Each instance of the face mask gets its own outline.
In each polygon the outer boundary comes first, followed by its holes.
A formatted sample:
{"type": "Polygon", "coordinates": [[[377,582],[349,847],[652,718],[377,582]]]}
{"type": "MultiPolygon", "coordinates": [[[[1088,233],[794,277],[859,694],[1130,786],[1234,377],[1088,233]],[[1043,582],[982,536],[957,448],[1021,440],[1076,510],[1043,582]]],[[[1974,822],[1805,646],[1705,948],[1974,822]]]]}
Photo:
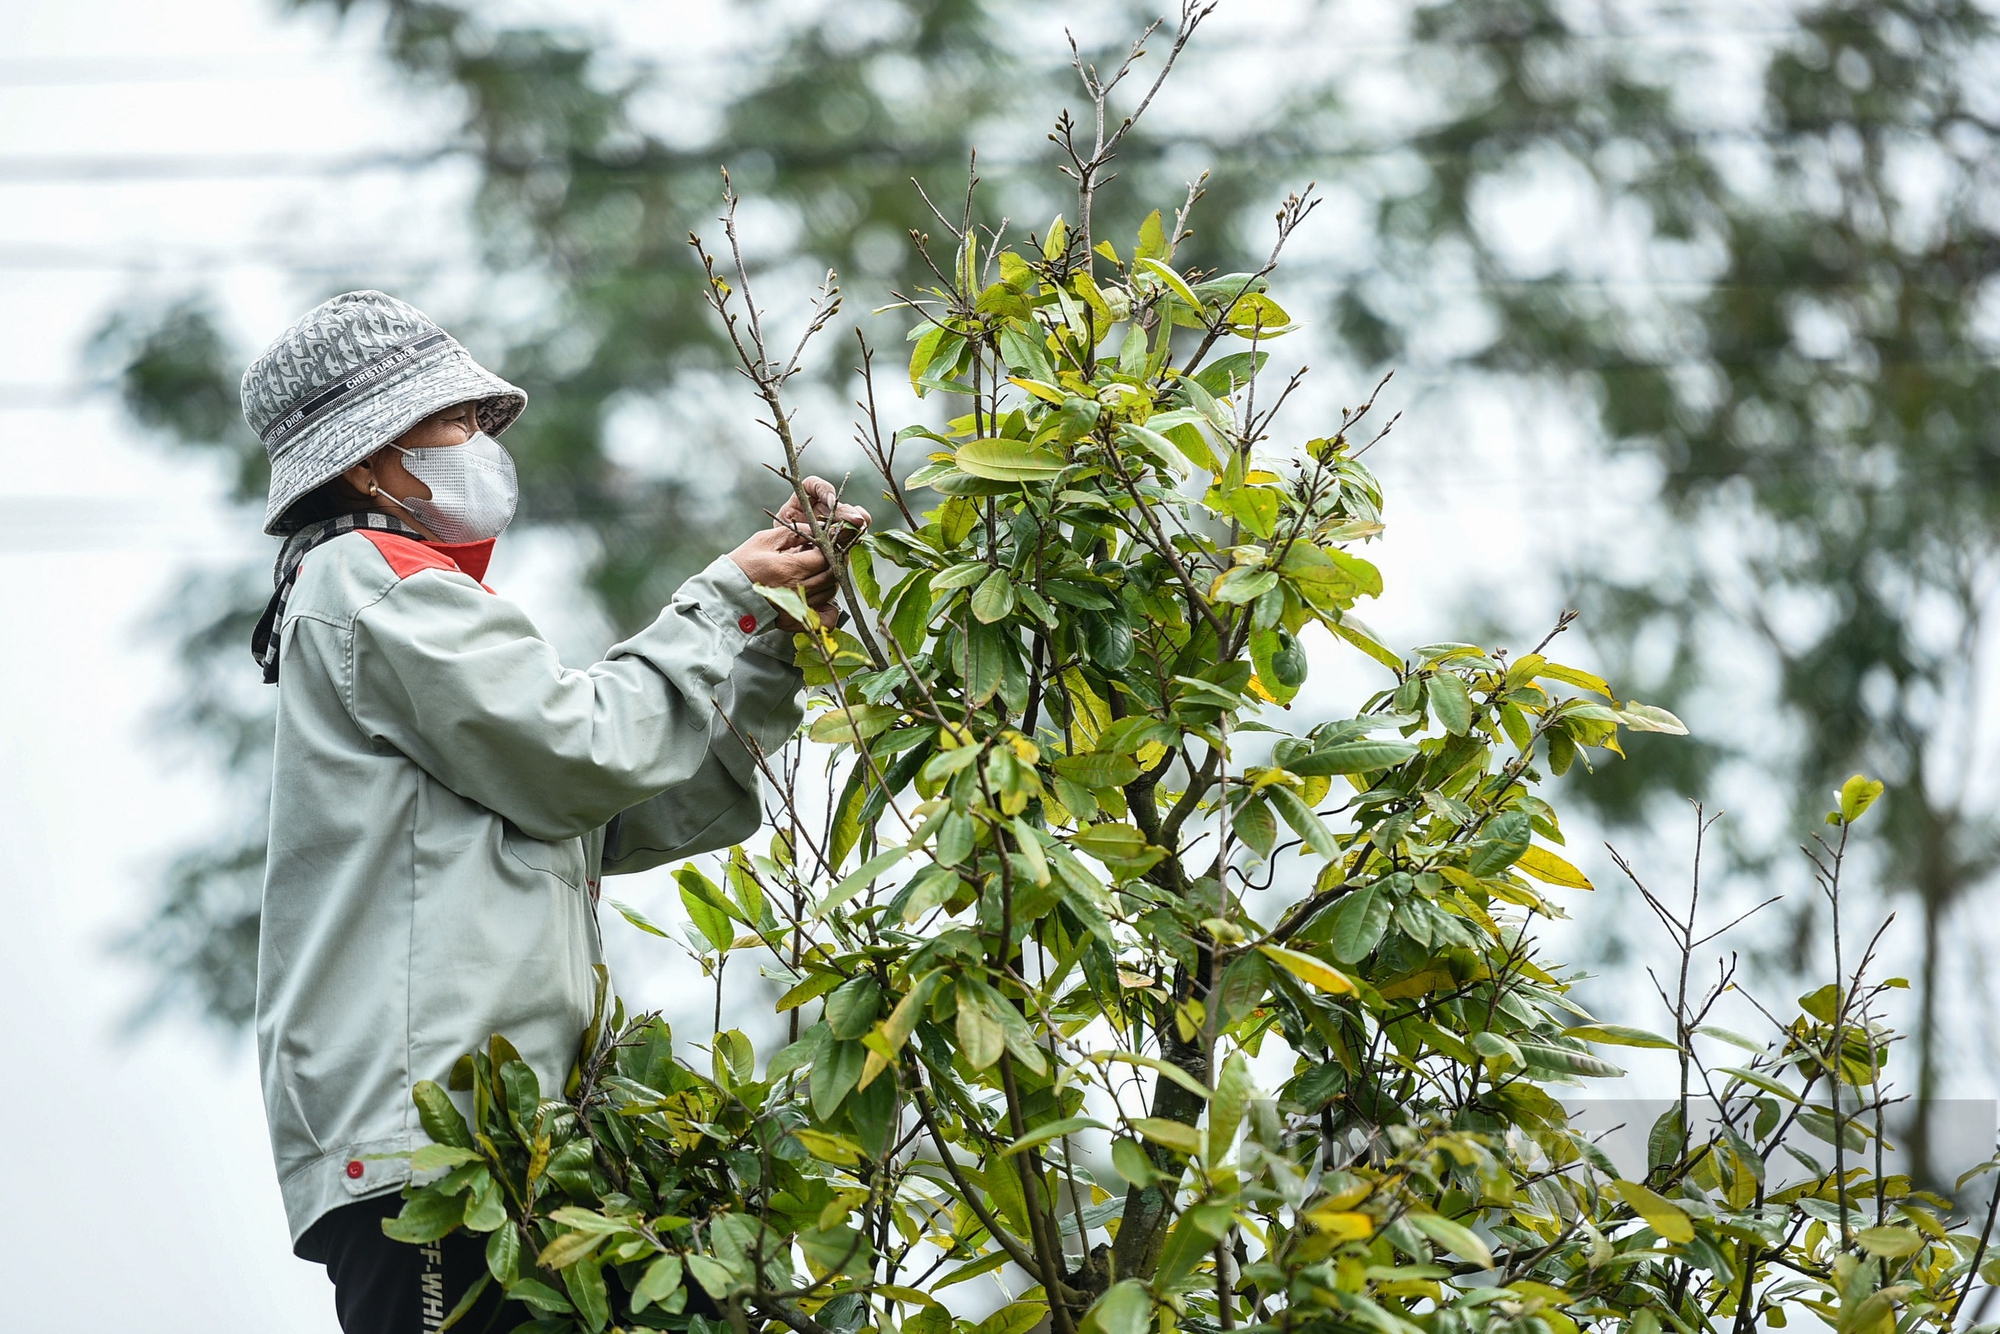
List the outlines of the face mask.
{"type": "Polygon", "coordinates": [[[416,449],[398,448],[408,472],[431,489],[431,499],[385,497],[400,506],[446,543],[467,543],[496,537],[507,527],[516,510],[518,499],[516,468],[510,455],[497,441],[480,431],[462,445],[416,449]]]}

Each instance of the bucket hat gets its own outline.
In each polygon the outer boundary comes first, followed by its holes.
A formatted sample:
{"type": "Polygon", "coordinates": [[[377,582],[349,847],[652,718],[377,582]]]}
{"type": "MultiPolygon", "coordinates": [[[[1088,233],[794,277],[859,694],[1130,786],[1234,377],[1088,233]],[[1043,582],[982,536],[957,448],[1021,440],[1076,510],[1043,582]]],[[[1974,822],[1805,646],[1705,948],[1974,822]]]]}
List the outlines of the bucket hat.
{"type": "Polygon", "coordinates": [[[370,456],[436,411],[476,400],[479,429],[496,437],[517,419],[528,401],[524,391],[481,367],[459,343],[415,307],[377,290],[344,293],[320,304],[280,335],[244,373],[240,390],[245,418],[267,448],[271,473],[264,531],[272,536],[286,534],[285,512],[296,500],[370,456]]]}

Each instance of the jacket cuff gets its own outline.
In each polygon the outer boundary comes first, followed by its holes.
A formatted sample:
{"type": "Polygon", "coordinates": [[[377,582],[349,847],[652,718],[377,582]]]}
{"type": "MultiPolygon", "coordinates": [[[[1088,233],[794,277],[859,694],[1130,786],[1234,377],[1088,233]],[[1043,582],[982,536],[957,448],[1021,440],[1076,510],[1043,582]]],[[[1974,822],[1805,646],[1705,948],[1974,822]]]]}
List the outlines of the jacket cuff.
{"type": "Polygon", "coordinates": [[[761,651],[771,652],[763,640],[780,636],[772,635],[779,611],[757,591],[741,568],[726,555],[717,558],[683,588],[684,594],[691,596],[699,610],[724,632],[725,640],[732,652],[738,652],[753,640],[761,651]]]}

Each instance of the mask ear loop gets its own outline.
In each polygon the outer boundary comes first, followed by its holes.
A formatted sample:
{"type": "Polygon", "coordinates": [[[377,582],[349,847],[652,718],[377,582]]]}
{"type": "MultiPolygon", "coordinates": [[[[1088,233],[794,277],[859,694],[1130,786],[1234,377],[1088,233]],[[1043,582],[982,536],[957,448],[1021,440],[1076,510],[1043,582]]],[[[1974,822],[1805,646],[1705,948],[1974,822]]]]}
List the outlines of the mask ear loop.
{"type": "Polygon", "coordinates": [[[393,504],[421,526],[421,519],[402,500],[383,490],[377,482],[371,480],[370,489],[370,494],[393,504]]]}

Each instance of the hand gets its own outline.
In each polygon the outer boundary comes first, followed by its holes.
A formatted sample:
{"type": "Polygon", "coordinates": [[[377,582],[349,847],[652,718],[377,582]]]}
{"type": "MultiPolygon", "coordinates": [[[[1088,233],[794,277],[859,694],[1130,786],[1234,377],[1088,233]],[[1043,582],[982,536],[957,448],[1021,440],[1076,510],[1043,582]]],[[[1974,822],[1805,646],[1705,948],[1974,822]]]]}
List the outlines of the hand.
{"type": "MultiPolygon", "coordinates": [[[[801,488],[811,500],[814,512],[819,518],[831,520],[837,545],[843,549],[852,544],[872,522],[872,516],[862,507],[838,502],[837,493],[832,484],[816,476],[804,478],[801,488]]],[[[811,532],[806,513],[796,494],[785,502],[776,515],[776,525],[800,531],[811,532]]]]}
{"type": "MultiPolygon", "coordinates": [[[[795,589],[814,611],[823,626],[837,625],[840,613],[834,600],[838,591],[836,575],[810,538],[792,528],[775,526],[753,535],[729,555],[755,586],[795,589]]],[[[781,612],[777,623],[795,633],[803,628],[794,617],[781,612]]]]}

